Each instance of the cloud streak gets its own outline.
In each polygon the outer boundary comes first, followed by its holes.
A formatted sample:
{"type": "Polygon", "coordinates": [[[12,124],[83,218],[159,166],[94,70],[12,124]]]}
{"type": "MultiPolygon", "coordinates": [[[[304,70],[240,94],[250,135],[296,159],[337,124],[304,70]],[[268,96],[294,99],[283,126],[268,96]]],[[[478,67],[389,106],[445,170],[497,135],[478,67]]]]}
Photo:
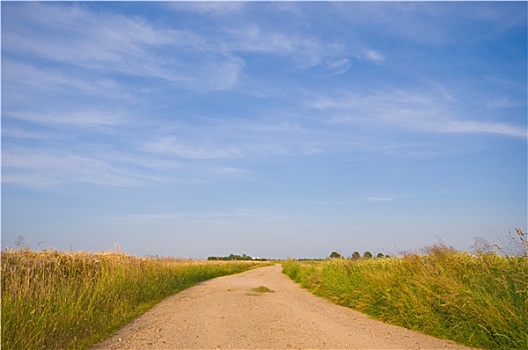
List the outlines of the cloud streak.
{"type": "Polygon", "coordinates": [[[460,119],[463,112],[458,110],[457,101],[443,90],[438,93],[433,90],[429,93],[397,90],[392,92],[383,92],[368,94],[348,94],[336,97],[320,97],[308,104],[317,110],[339,112],[338,116],[333,117],[329,121],[341,124],[377,124],[395,128],[437,133],[478,133],[495,134],[509,137],[526,138],[526,126],[510,124],[500,122],[460,119]]]}
{"type": "Polygon", "coordinates": [[[241,156],[240,150],[234,147],[228,147],[217,145],[208,145],[202,144],[190,146],[187,145],[183,142],[172,136],[165,137],[162,137],[152,142],[145,145],[145,149],[150,152],[155,153],[167,154],[172,156],[191,159],[205,159],[228,158],[237,158],[241,156]]]}
{"type": "Polygon", "coordinates": [[[238,14],[245,6],[245,4],[241,2],[223,2],[210,1],[206,2],[171,2],[164,4],[168,9],[178,12],[182,11],[186,11],[208,16],[216,17],[229,16],[227,15],[238,14]]]}
{"type": "Polygon", "coordinates": [[[428,129],[447,133],[483,133],[494,134],[513,137],[523,138],[527,138],[527,131],[525,127],[519,127],[503,123],[493,122],[465,121],[456,121],[452,120],[443,123],[439,122],[430,125],[428,129]]]}
{"type": "Polygon", "coordinates": [[[93,109],[94,110],[86,110],[70,112],[45,113],[23,112],[19,112],[5,111],[5,118],[10,118],[23,121],[50,126],[50,125],[68,127],[76,127],[80,128],[89,127],[96,127],[115,126],[124,124],[125,118],[116,113],[112,113],[105,111],[93,109]]]}
{"type": "MultiPolygon", "coordinates": [[[[17,23],[7,18],[7,24],[12,30],[3,34],[3,46],[8,54],[31,55],[37,59],[70,65],[78,70],[75,74],[86,74],[90,71],[100,74],[112,73],[166,81],[181,88],[202,91],[220,91],[238,88],[246,66],[245,54],[269,54],[289,59],[298,69],[306,69],[326,64],[332,75],[345,73],[351,68],[350,57],[378,64],[385,62],[385,56],[378,51],[370,48],[360,50],[348,48],[339,40],[321,40],[312,36],[267,28],[255,23],[234,22],[232,27],[220,27],[217,34],[205,35],[193,29],[176,29],[151,23],[140,17],[128,17],[107,12],[90,10],[87,6],[77,5],[27,3],[16,9],[17,23]],[[29,21],[32,26],[22,26],[29,21]]],[[[70,76],[40,69],[34,65],[11,62],[15,69],[24,70],[55,89],[63,86],[74,87],[95,95],[103,90],[110,94],[116,81],[105,79],[93,82],[75,80],[70,76]]],[[[179,9],[183,7],[202,14],[215,13],[221,15],[242,11],[244,7],[239,4],[225,4],[202,3],[198,4],[169,4],[168,7],[179,9]]]]}
{"type": "Polygon", "coordinates": [[[41,59],[70,65],[79,69],[92,70],[101,73],[108,72],[164,80],[194,89],[207,90],[219,90],[232,88],[236,83],[242,64],[239,58],[216,51],[212,51],[206,39],[190,31],[173,29],[156,26],[138,17],[128,17],[106,13],[98,13],[91,11],[80,5],[56,5],[32,3],[17,7],[17,17],[21,24],[31,20],[31,27],[7,21],[12,30],[3,34],[3,47],[12,54],[29,54],[41,59]],[[202,59],[184,60],[176,57],[194,51],[203,52],[202,59]],[[58,32],[57,36],[48,35],[50,31],[58,32]]]}
{"type": "Polygon", "coordinates": [[[71,183],[86,183],[95,185],[135,187],[140,185],[142,181],[152,176],[136,173],[109,163],[99,158],[55,151],[51,152],[22,149],[12,149],[3,153],[2,162],[3,171],[2,182],[5,184],[35,187],[47,187],[71,183]]]}
{"type": "Polygon", "coordinates": [[[159,222],[171,222],[190,223],[197,222],[201,223],[226,224],[252,222],[262,222],[285,221],[290,219],[290,215],[283,215],[274,213],[266,209],[253,209],[247,208],[245,209],[235,209],[226,211],[194,212],[181,212],[125,215],[114,218],[116,221],[120,221],[138,224],[140,223],[145,224],[159,222]]]}
{"type": "Polygon", "coordinates": [[[382,54],[375,50],[371,49],[366,49],[360,57],[373,62],[379,64],[383,63],[385,61],[385,57],[382,54]]]}

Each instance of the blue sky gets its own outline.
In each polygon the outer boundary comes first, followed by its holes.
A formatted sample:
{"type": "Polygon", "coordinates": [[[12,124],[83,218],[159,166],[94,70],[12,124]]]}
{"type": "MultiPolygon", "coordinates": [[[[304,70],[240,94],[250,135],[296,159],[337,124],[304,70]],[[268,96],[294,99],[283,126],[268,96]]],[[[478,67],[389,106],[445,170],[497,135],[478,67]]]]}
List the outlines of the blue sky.
{"type": "Polygon", "coordinates": [[[469,249],[477,236],[495,242],[515,228],[527,229],[527,3],[407,2],[403,3],[187,2],[140,3],[136,2],[25,3],[2,2],[2,247],[12,246],[19,235],[42,248],[100,251],[119,245],[126,253],[200,258],[233,253],[264,257],[325,257],[335,250],[348,257],[354,251],[393,254],[403,250],[412,251],[441,240],[459,249],[469,249]]]}

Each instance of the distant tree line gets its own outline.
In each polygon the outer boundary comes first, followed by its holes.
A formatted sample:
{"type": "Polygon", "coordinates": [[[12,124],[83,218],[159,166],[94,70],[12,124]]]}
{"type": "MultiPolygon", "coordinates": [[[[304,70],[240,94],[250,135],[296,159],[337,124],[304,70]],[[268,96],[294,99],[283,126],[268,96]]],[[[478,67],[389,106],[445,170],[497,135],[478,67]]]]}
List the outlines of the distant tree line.
{"type": "MultiPolygon", "coordinates": [[[[361,255],[358,251],[354,251],[350,257],[349,258],[353,260],[362,259],[362,258],[367,259],[374,258],[373,254],[369,251],[365,251],[363,255],[361,255]]],[[[346,258],[346,257],[335,251],[334,251],[330,254],[329,258],[332,259],[341,259],[346,258]]],[[[388,258],[391,256],[382,254],[381,252],[376,255],[376,258],[380,259],[381,258],[388,258]]]]}
{"type": "Polygon", "coordinates": [[[230,256],[211,256],[206,259],[209,260],[227,260],[225,261],[232,260],[251,260],[266,261],[269,259],[261,258],[255,258],[245,254],[240,255],[232,254],[228,255],[230,256]]]}

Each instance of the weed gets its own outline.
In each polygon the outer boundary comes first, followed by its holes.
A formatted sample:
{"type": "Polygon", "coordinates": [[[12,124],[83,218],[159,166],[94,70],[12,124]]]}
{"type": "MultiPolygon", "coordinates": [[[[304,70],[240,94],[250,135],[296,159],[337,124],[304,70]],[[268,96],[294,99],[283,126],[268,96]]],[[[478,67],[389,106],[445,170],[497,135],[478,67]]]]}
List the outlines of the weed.
{"type": "Polygon", "coordinates": [[[267,287],[263,286],[258,286],[260,287],[252,288],[253,293],[254,292],[259,293],[270,293],[274,292],[267,287]]]}

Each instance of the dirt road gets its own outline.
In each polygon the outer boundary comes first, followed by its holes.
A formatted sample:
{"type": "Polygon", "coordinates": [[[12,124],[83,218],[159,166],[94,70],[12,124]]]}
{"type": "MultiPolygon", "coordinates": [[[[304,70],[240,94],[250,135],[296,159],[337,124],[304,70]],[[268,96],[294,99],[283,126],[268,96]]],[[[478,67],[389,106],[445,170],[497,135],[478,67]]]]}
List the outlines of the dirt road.
{"type": "Polygon", "coordinates": [[[207,281],[168,298],[117,332],[113,337],[98,345],[94,349],[236,349],[420,349],[468,349],[451,342],[437,339],[399,327],[388,325],[346,308],[338,306],[314,296],[300,287],[283,274],[279,264],[207,281]]]}

